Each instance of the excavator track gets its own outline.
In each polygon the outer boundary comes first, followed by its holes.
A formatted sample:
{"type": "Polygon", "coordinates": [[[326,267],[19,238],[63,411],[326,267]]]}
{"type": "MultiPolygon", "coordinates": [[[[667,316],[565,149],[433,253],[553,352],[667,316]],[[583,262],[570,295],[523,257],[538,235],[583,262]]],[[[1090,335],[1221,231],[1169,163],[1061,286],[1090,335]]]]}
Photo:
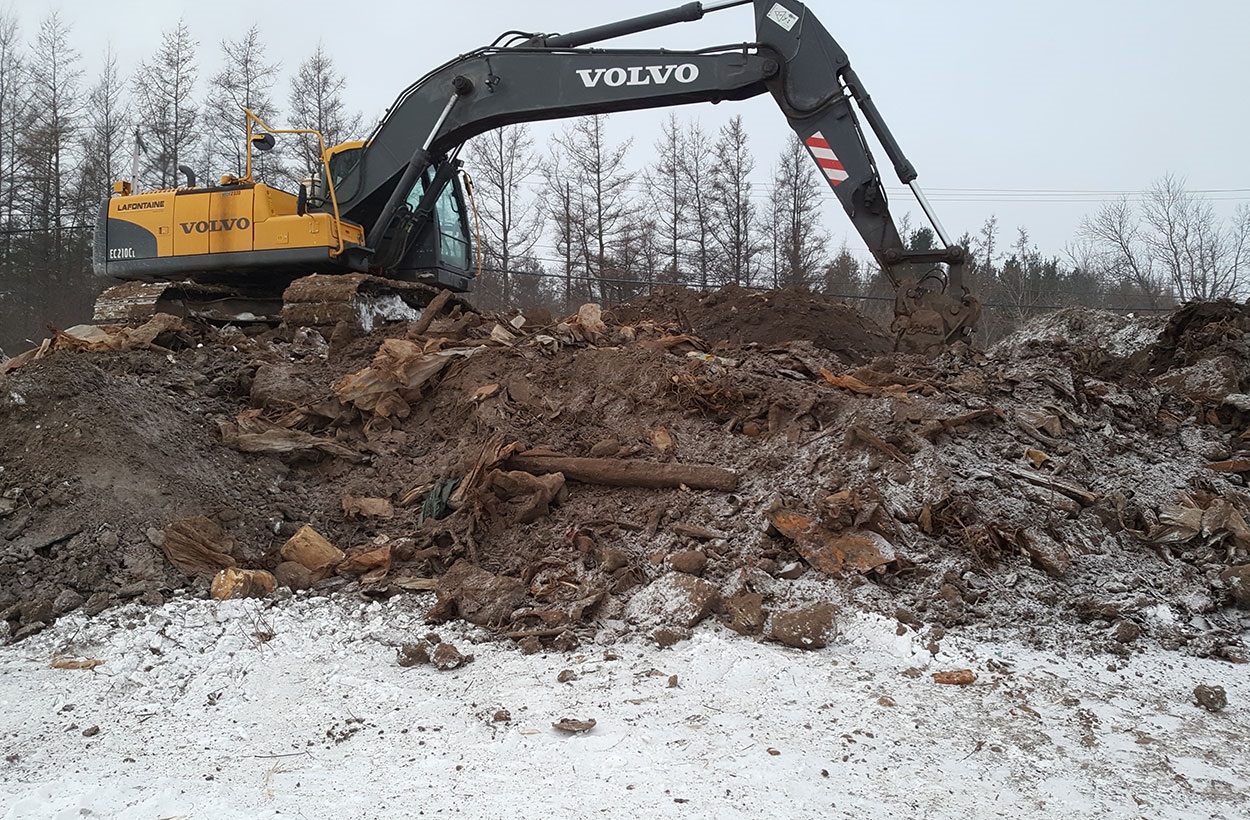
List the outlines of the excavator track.
{"type": "Polygon", "coordinates": [[[395,280],[358,273],[337,275],[313,274],[293,281],[284,291],[281,321],[288,326],[336,326],[343,322],[363,332],[370,332],[378,322],[397,321],[414,321],[420,317],[422,311],[442,290],[427,284],[395,280]]]}
{"type": "MultiPolygon", "coordinates": [[[[296,279],[280,290],[256,288],[242,289],[225,285],[190,282],[128,282],[106,289],[96,300],[93,319],[96,324],[128,324],[142,322],[159,312],[218,324],[261,323],[294,327],[334,327],[344,324],[357,331],[368,332],[381,322],[416,320],[442,289],[426,284],[358,274],[315,274],[296,279]]],[[[472,307],[462,300],[456,300],[466,307],[472,307]]]]}
{"type": "Polygon", "coordinates": [[[111,287],[99,294],[94,306],[93,321],[98,324],[125,324],[145,321],[157,312],[218,323],[267,322],[281,313],[281,296],[255,289],[245,290],[225,285],[185,282],[150,282],[134,281],[111,287]]]}

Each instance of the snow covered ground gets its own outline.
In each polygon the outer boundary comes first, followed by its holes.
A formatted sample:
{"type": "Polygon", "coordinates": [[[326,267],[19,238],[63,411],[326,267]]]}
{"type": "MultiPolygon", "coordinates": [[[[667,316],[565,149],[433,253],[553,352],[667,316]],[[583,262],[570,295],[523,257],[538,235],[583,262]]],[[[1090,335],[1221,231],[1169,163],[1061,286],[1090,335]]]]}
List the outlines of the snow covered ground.
{"type": "Polygon", "coordinates": [[[822,651],[804,652],[754,642],[712,626],[700,627],[692,640],[662,651],[640,637],[586,646],[572,654],[522,655],[511,643],[489,643],[478,629],[461,624],[435,630],[476,660],[453,672],[396,665],[396,645],[430,633],[421,618],[429,599],[408,596],[385,603],[299,597],[270,606],[261,601],[215,602],[180,598],[156,610],[129,604],[89,620],[73,615],[19,645],[0,648],[0,818],[297,818],[460,817],[975,818],[986,817],[1241,818],[1250,815],[1250,674],[1246,668],[1151,648],[1123,660],[1073,650],[1065,657],[1024,648],[996,635],[949,634],[934,657],[914,632],[899,637],[894,621],[847,613],[837,643],[822,651]],[[1230,705],[1216,714],[1192,704],[1197,683],[1223,685],[1230,705]],[[930,672],[975,669],[975,685],[937,685],[930,672]],[[563,717],[598,722],[585,734],[565,735],[551,726],[563,717]],[[91,670],[52,668],[52,660],[101,659],[91,670]]]}

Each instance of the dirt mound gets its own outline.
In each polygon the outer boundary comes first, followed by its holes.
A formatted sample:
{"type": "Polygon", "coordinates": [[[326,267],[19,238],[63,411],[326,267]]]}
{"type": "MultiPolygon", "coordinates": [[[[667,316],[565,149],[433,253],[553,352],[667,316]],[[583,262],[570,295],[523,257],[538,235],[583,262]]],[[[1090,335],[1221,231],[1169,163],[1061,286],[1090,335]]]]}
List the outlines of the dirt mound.
{"type": "Polygon", "coordinates": [[[17,638],[38,630],[61,612],[139,595],[154,600],[183,587],[206,595],[213,566],[275,574],[279,586],[382,598],[414,591],[436,592],[431,621],[459,617],[488,626],[527,648],[569,648],[598,633],[642,632],[667,645],[708,617],[748,635],[809,648],[825,643],[838,605],[873,609],[940,640],[941,629],[962,625],[1018,631],[1049,647],[1080,638],[1121,653],[1142,637],[1204,655],[1243,659],[1246,621],[1234,607],[1250,548],[1250,499],[1241,476],[1250,471],[1238,382],[1207,358],[1156,377],[1123,367],[1143,333],[1097,313],[1053,317],[983,354],[961,348],[932,360],[884,352],[884,336],[866,321],[801,293],[755,294],[731,291],[705,298],[674,294],[603,315],[595,305],[556,323],[454,312],[426,326],[395,325],[354,341],[291,329],[254,336],[180,324],[126,339],[61,336],[0,379],[0,438],[9,443],[0,459],[0,610],[17,638]],[[729,334],[731,317],[752,317],[741,336],[729,334]]]}
{"type": "Polygon", "coordinates": [[[1189,303],[1172,313],[1156,341],[1146,350],[1148,363],[1152,371],[1157,373],[1172,369],[1191,366],[1201,361],[1223,356],[1250,363],[1250,305],[1226,300],[1189,303]]]}
{"type": "Polygon", "coordinates": [[[849,306],[828,296],[801,288],[791,288],[769,291],[752,291],[731,285],[709,294],[676,287],[660,289],[648,296],[614,309],[615,318],[626,324],[646,319],[669,322],[677,327],[682,327],[714,344],[722,343],[734,348],[752,344],[767,348],[781,346],[794,341],[808,341],[816,348],[835,353],[841,363],[862,363],[893,349],[893,341],[881,327],[849,306]]]}

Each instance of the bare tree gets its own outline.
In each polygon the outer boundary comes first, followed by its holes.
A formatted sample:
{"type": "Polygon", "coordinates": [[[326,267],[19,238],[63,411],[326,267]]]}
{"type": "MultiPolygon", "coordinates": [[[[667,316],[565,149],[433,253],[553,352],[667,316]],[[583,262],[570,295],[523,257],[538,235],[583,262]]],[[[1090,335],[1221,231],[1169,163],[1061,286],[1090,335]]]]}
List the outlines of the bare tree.
{"type": "Polygon", "coordinates": [[[533,149],[534,143],[528,125],[521,124],[495,129],[474,139],[469,146],[468,156],[475,172],[473,177],[482,205],[479,212],[484,235],[481,242],[490,267],[498,271],[503,303],[511,306],[513,297],[511,271],[516,259],[531,255],[542,233],[543,216],[536,200],[525,195],[524,183],[541,168],[541,161],[533,149]]]}
{"type": "Polygon", "coordinates": [[[26,68],[24,64],[20,30],[15,14],[0,8],[0,346],[17,344],[38,327],[27,321],[30,314],[28,307],[29,289],[26,285],[29,272],[19,254],[24,245],[21,229],[25,227],[26,221],[18,200],[21,189],[21,164],[19,160],[20,124],[26,121],[29,98],[26,68]]]}
{"type": "Polygon", "coordinates": [[[1144,195],[1139,209],[1127,198],[1105,205],[1094,215],[1082,220],[1076,249],[1085,264],[1097,271],[1112,290],[1125,281],[1149,300],[1153,308],[1168,296],[1182,300],[1208,300],[1243,295],[1250,277],[1250,210],[1242,205],[1227,224],[1219,219],[1210,202],[1187,191],[1182,181],[1168,175],[1155,183],[1144,195]]]}
{"type": "Polygon", "coordinates": [[[178,178],[178,165],[190,158],[199,111],[193,100],[197,76],[195,50],[198,44],[191,36],[185,22],[179,21],[176,29],[164,31],[161,44],[150,60],[141,62],[133,80],[133,86],[142,150],[146,161],[143,175],[151,187],[167,188],[175,185],[178,178]]]}
{"type": "Polygon", "coordinates": [[[712,144],[707,134],[696,121],[688,124],[682,136],[679,167],[681,183],[690,218],[690,229],[687,256],[689,268],[694,272],[693,281],[701,288],[706,289],[709,284],[709,276],[713,262],[713,208],[712,175],[713,163],[712,144]]]}
{"type": "Polygon", "coordinates": [[[578,249],[581,243],[580,237],[584,227],[575,193],[565,168],[565,158],[557,142],[553,138],[549,155],[542,169],[545,182],[545,209],[550,218],[555,250],[560,256],[560,275],[563,280],[561,297],[565,306],[569,306],[583,290],[575,284],[584,271],[578,249]]]}
{"type": "Polygon", "coordinates": [[[757,230],[758,215],[752,197],[751,175],[755,167],[755,161],[749,150],[747,133],[743,127],[742,117],[737,115],[721,128],[713,154],[718,159],[712,169],[712,236],[716,251],[717,278],[721,284],[730,283],[746,286],[754,285],[758,270],[758,257],[763,249],[757,230]]]}
{"type": "MultiPolygon", "coordinates": [[[[246,124],[245,109],[251,111],[272,127],[280,127],[276,120],[278,113],[271,92],[278,79],[279,65],[265,61],[263,45],[258,27],[254,25],[238,40],[222,40],[220,44],[223,67],[211,80],[203,112],[207,156],[211,164],[203,170],[210,181],[223,173],[242,177],[246,169],[246,124]]],[[[253,152],[253,178],[272,182],[288,181],[282,169],[282,148],[280,143],[272,152],[253,152]]]]}
{"type": "Polygon", "coordinates": [[[675,113],[671,112],[662,125],[661,135],[654,145],[656,160],[644,171],[644,186],[651,203],[651,210],[655,215],[655,239],[666,259],[657,271],[660,281],[671,283],[682,282],[682,246],[688,237],[687,189],[682,183],[682,153],[683,149],[681,128],[675,113]]]}
{"type": "Polygon", "coordinates": [[[774,252],[775,270],[774,279],[776,286],[813,285],[825,264],[829,236],[820,226],[820,197],[827,188],[818,179],[808,151],[796,135],[791,134],[774,172],[775,183],[770,202],[770,220],[776,233],[774,252]]]}
{"type": "Polygon", "coordinates": [[[84,128],[82,133],[84,162],[79,196],[85,207],[90,207],[109,196],[111,183],[123,177],[125,151],[130,145],[129,134],[131,123],[123,98],[124,89],[118,68],[116,55],[110,47],[104,54],[104,62],[95,84],[88,94],[84,128]]]}
{"type": "Polygon", "coordinates": [[[1026,229],[1020,226],[1017,230],[1017,238],[1008,257],[999,270],[996,285],[995,301],[1003,304],[1006,311],[1014,322],[1018,323],[1037,310],[1040,305],[1057,303],[1062,299],[1060,279],[1059,263],[1057,259],[1044,257],[1036,245],[1032,242],[1026,229]]]}
{"type": "Polygon", "coordinates": [[[633,140],[627,140],[614,148],[608,145],[606,133],[607,115],[594,115],[577,119],[554,140],[564,153],[569,171],[576,183],[575,196],[580,219],[577,234],[584,266],[589,276],[598,280],[597,298],[608,300],[612,298],[612,286],[606,273],[613,264],[609,252],[619,232],[629,221],[631,205],[626,195],[634,175],[626,170],[625,157],[633,140]]]}
{"type": "Polygon", "coordinates": [[[1229,297],[1242,291],[1246,277],[1250,272],[1247,242],[1250,225],[1250,214],[1243,206],[1229,226],[1221,224],[1210,202],[1195,196],[1185,189],[1183,181],[1169,175],[1156,182],[1147,194],[1142,206],[1144,222],[1148,230],[1144,239],[1152,257],[1157,260],[1172,290],[1183,300],[1209,300],[1229,297]]]}
{"type": "Polygon", "coordinates": [[[76,154],[78,118],[82,107],[80,84],[82,73],[77,52],[69,46],[69,27],[54,11],[41,21],[31,60],[30,87],[31,109],[21,146],[25,166],[30,226],[42,233],[40,238],[46,245],[38,252],[54,272],[61,270],[62,230],[67,220],[73,221],[71,189],[67,184],[78,161],[76,154]]]}
{"type": "MultiPolygon", "coordinates": [[[[291,78],[288,99],[291,128],[311,129],[321,133],[328,148],[360,135],[362,115],[358,112],[348,112],[343,99],[346,83],[344,78],[336,69],[331,58],[319,41],[313,54],[301,63],[295,76],[291,78]]],[[[321,158],[316,140],[309,137],[299,140],[299,155],[301,170],[308,173],[320,170],[321,158]]]]}
{"type": "Polygon", "coordinates": [[[1128,283],[1147,298],[1152,308],[1157,308],[1164,294],[1163,280],[1156,274],[1156,263],[1150,254],[1149,242],[1145,239],[1143,227],[1129,202],[1124,199],[1104,206],[1094,216],[1083,219],[1079,231],[1080,238],[1088,243],[1085,247],[1087,263],[1107,286],[1113,286],[1116,281],[1128,283]]]}
{"type": "Polygon", "coordinates": [[[983,223],[976,236],[971,238],[967,246],[971,259],[970,269],[983,281],[988,281],[997,275],[997,264],[1002,252],[998,249],[999,231],[998,219],[996,215],[991,215],[983,223]]]}
{"type": "Polygon", "coordinates": [[[0,269],[7,274],[13,265],[12,253],[14,232],[24,221],[19,211],[18,198],[21,189],[20,176],[21,166],[19,157],[20,125],[26,121],[30,97],[28,90],[28,76],[23,58],[20,32],[16,16],[10,11],[0,10],[0,244],[0,269]]]}

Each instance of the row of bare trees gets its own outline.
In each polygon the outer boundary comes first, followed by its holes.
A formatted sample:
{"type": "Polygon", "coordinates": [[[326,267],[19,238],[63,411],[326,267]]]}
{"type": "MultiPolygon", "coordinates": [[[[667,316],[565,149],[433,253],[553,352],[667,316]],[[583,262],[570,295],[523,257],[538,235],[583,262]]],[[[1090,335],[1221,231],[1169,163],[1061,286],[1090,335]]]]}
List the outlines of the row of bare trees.
{"type": "MultiPolygon", "coordinates": [[[[170,187],[185,183],[180,167],[188,168],[201,182],[244,173],[245,107],[275,126],[317,129],[332,141],[359,136],[361,117],[346,106],[345,82],[327,51],[319,44],[287,80],[283,90],[280,66],[269,59],[257,28],[218,43],[222,69],[202,83],[199,74],[199,43],[183,22],[164,32],[155,49],[127,76],[111,49],[89,68],[72,43],[72,26],[56,11],[44,16],[33,33],[24,33],[14,12],[0,8],[0,347],[42,335],[46,322],[61,324],[88,318],[96,284],[89,275],[90,228],[115,179],[132,179],[140,189],[170,187]],[[285,111],[277,101],[285,95],[285,111]]],[[[318,153],[312,142],[293,140],[257,160],[256,175],[276,184],[291,186],[317,165],[318,153]]]]}
{"type": "Polygon", "coordinates": [[[772,287],[819,284],[827,262],[829,235],[823,226],[822,199],[829,192],[802,144],[792,136],[772,167],[771,184],[757,184],[756,163],[741,116],[732,119],[712,135],[695,121],[683,122],[670,113],[650,153],[652,161],[640,169],[627,161],[633,140],[614,142],[609,135],[610,119],[606,114],[575,119],[551,139],[545,152],[537,150],[529,125],[507,126],[473,140],[466,154],[478,195],[484,268],[482,285],[487,297],[500,305],[531,301],[624,300],[662,285],[772,287]]]}
{"type": "MultiPolygon", "coordinates": [[[[756,183],[756,164],[741,117],[733,119],[713,135],[670,114],[642,169],[627,162],[631,141],[612,143],[604,115],[573,121],[540,153],[527,126],[511,126],[476,139],[468,151],[482,197],[483,290],[494,304],[626,299],[660,285],[773,287],[806,286],[860,301],[866,310],[892,301],[892,289],[865,253],[831,249],[822,200],[830,196],[801,143],[793,137],[771,165],[771,183],[756,183]]],[[[1006,239],[996,217],[956,240],[970,250],[969,282],[988,306],[986,329],[991,337],[1003,334],[1034,313],[1070,305],[1146,310],[1165,309],[1185,300],[1245,297],[1250,280],[1250,208],[1242,206],[1225,220],[1210,201],[1188,191],[1176,177],[1165,177],[1145,192],[1110,202],[1086,219],[1062,254],[1043,254],[1023,226],[1006,239]]],[[[936,239],[930,228],[914,228],[903,215],[900,231],[912,248],[931,249],[936,239]]]]}
{"type": "MultiPolygon", "coordinates": [[[[767,165],[758,162],[740,117],[713,132],[670,113],[650,147],[612,138],[613,119],[601,115],[572,120],[541,147],[528,125],[509,126],[473,139],[464,156],[472,173],[483,263],[479,300],[487,306],[627,299],[660,285],[768,287],[805,286],[860,300],[863,306],[888,306],[892,293],[864,252],[833,248],[826,220],[831,193],[800,142],[792,137],[767,165]]],[[[114,179],[135,177],[140,189],[182,185],[181,165],[205,182],[244,171],[244,107],[275,127],[316,128],[332,143],[362,135],[361,116],[349,110],[344,79],[320,44],[288,77],[271,59],[256,27],[217,44],[222,70],[201,81],[198,40],[179,22],[128,75],[108,51],[89,69],[72,44],[72,29],[58,13],[48,14],[31,34],[22,31],[13,12],[0,11],[0,346],[39,336],[48,320],[59,324],[86,319],[96,286],[87,272],[91,224],[114,179]]],[[[973,251],[971,283],[989,306],[987,325],[1003,331],[1033,312],[1067,304],[1162,308],[1184,299],[1242,296],[1247,283],[1250,209],[1222,220],[1212,203],[1187,191],[1180,180],[1168,176],[1143,194],[1107,204],[1086,220],[1063,256],[1042,254],[1022,227],[1006,242],[995,217],[959,240],[973,251]]],[[[259,179],[291,187],[318,164],[315,145],[293,139],[255,160],[259,179]]],[[[902,233],[915,248],[932,246],[934,235],[903,220],[902,233]]]]}

